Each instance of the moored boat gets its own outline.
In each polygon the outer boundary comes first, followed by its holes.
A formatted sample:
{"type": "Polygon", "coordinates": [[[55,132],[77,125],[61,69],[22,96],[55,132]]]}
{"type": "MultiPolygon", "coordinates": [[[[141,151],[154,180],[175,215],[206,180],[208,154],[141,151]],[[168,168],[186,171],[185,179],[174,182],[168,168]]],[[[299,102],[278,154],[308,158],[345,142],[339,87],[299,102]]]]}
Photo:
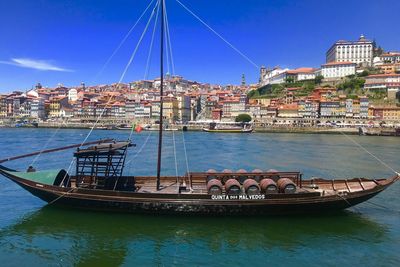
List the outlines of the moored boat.
{"type": "MultiPolygon", "coordinates": [[[[99,174],[95,176],[78,175],[70,176],[64,170],[37,172],[22,172],[0,167],[0,173],[41,199],[53,205],[94,210],[141,213],[173,214],[232,215],[267,215],[319,213],[345,209],[365,201],[381,192],[400,178],[398,175],[387,179],[371,179],[359,178],[330,180],[318,178],[303,181],[301,173],[296,172],[264,172],[250,173],[236,172],[228,173],[224,172],[216,173],[188,173],[184,176],[176,177],[165,176],[160,178],[161,187],[157,189],[157,177],[111,176],[106,177],[99,174]],[[287,189],[278,186],[278,191],[263,189],[257,186],[265,179],[271,179],[275,184],[279,184],[282,179],[288,179],[292,189],[287,189]],[[239,183],[240,179],[250,182],[259,189],[252,192],[246,191],[245,182],[239,183]],[[218,181],[221,191],[207,189],[207,185],[213,181],[218,181]],[[232,187],[233,183],[238,190],[228,190],[228,186],[232,187]]],[[[126,144],[116,144],[120,148],[126,144]]]]}
{"type": "Polygon", "coordinates": [[[372,128],[360,127],[359,130],[359,135],[374,136],[400,136],[400,128],[372,128]]]}
{"type": "Polygon", "coordinates": [[[224,124],[218,124],[214,122],[209,124],[209,127],[204,127],[202,130],[206,132],[219,133],[249,133],[253,132],[253,127],[249,124],[242,124],[238,125],[237,123],[232,124],[234,125],[224,124]]]}

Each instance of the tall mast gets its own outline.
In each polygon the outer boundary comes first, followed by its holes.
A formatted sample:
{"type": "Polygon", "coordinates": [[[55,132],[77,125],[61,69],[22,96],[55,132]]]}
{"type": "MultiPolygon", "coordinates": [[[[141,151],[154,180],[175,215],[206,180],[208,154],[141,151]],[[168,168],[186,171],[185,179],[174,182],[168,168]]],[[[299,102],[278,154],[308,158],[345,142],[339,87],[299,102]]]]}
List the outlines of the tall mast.
{"type": "Polygon", "coordinates": [[[157,190],[160,190],[160,179],[161,167],[162,145],[163,121],[163,81],[164,71],[163,67],[164,51],[164,0],[160,0],[161,8],[161,27],[160,44],[161,42],[160,49],[160,74],[161,78],[160,91],[160,106],[159,127],[159,138],[158,151],[157,172],[157,190]]]}

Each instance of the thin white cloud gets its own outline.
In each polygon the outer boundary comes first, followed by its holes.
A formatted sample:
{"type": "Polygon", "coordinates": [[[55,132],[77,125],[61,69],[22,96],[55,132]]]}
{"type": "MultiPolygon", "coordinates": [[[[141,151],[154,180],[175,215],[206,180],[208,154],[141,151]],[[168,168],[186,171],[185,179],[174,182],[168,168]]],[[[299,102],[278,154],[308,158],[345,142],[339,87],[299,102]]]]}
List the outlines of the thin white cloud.
{"type": "Polygon", "coordinates": [[[25,58],[13,58],[9,61],[0,61],[0,64],[5,64],[12,65],[25,68],[29,68],[44,71],[52,71],[67,72],[71,72],[74,70],[67,69],[54,65],[51,61],[45,60],[40,60],[25,58]]]}

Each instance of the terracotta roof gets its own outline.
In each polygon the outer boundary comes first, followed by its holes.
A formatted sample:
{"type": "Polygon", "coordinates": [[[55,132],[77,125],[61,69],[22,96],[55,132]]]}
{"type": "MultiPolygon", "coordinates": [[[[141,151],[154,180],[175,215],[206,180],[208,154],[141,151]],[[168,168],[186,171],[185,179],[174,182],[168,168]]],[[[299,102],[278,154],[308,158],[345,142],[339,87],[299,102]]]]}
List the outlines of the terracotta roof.
{"type": "Polygon", "coordinates": [[[313,68],[301,67],[303,68],[299,68],[292,70],[288,70],[287,73],[291,74],[306,73],[312,73],[317,69],[313,68]]]}
{"type": "Polygon", "coordinates": [[[320,65],[323,66],[329,66],[344,65],[356,65],[356,63],[348,61],[344,62],[331,62],[324,64],[320,65]]]}
{"type": "Polygon", "coordinates": [[[395,74],[391,73],[393,74],[378,74],[370,75],[364,78],[372,78],[387,77],[393,77],[391,76],[396,77],[400,77],[400,74],[395,74]]]}
{"type": "Polygon", "coordinates": [[[396,56],[400,56],[400,52],[395,52],[391,53],[386,53],[381,55],[381,57],[385,57],[396,56]]]}
{"type": "Polygon", "coordinates": [[[297,103],[295,104],[286,104],[279,107],[280,110],[298,110],[298,105],[297,103]]]}

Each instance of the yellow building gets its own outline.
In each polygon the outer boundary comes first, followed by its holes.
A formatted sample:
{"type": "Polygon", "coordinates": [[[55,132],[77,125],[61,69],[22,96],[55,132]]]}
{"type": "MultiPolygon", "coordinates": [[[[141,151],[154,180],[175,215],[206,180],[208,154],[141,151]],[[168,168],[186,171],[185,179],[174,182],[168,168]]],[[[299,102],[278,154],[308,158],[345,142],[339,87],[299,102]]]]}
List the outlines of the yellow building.
{"type": "Polygon", "coordinates": [[[49,109],[49,117],[59,117],[61,105],[60,102],[61,99],[57,97],[55,97],[50,100],[49,109]]]}
{"type": "Polygon", "coordinates": [[[174,97],[165,97],[163,101],[163,117],[171,123],[179,119],[179,105],[178,100],[174,97]]]}
{"type": "Polygon", "coordinates": [[[380,120],[389,121],[393,121],[400,122],[400,107],[392,106],[385,106],[377,107],[371,106],[369,110],[369,115],[372,118],[380,120]]]}
{"type": "Polygon", "coordinates": [[[400,69],[400,63],[395,63],[391,64],[383,64],[377,67],[385,74],[392,74],[396,72],[396,71],[400,69]]]}
{"type": "Polygon", "coordinates": [[[263,106],[265,106],[265,107],[270,105],[271,103],[271,99],[263,98],[257,98],[253,99],[250,99],[249,102],[251,104],[255,104],[263,106]]]}
{"type": "Polygon", "coordinates": [[[383,108],[383,120],[396,121],[400,121],[400,107],[386,107],[388,108],[383,108]]]}
{"type": "Polygon", "coordinates": [[[53,97],[49,102],[49,111],[48,116],[54,118],[62,116],[61,115],[61,108],[63,107],[67,107],[69,108],[68,98],[66,97],[53,97]]]}

